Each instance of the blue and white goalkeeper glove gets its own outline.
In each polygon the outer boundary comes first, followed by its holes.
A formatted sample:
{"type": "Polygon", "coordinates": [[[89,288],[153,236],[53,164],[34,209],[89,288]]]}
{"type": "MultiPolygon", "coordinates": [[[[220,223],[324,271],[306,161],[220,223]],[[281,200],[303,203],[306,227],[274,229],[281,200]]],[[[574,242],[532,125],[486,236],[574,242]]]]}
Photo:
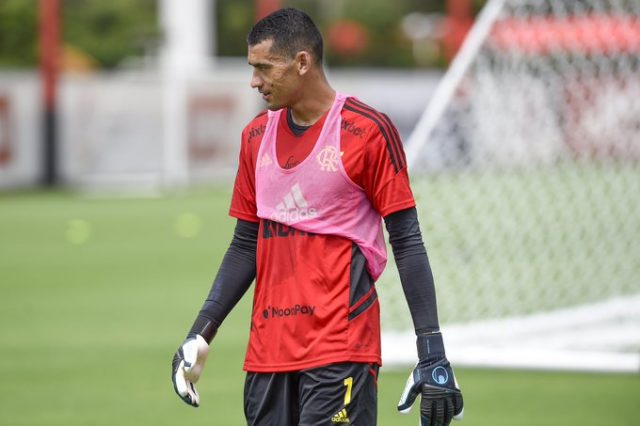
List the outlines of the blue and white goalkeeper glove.
{"type": "Polygon", "coordinates": [[[172,380],[175,391],[185,403],[198,408],[200,403],[199,396],[195,386],[203,370],[209,351],[209,345],[201,335],[197,335],[187,339],[178,349],[173,358],[172,365],[172,380]]]}
{"type": "Polygon", "coordinates": [[[421,426],[448,426],[452,419],[461,420],[463,415],[463,398],[451,366],[445,355],[444,346],[441,333],[419,335],[417,339],[418,355],[419,360],[407,381],[398,405],[398,410],[403,413],[409,413],[418,395],[421,395],[420,412],[421,426]]]}

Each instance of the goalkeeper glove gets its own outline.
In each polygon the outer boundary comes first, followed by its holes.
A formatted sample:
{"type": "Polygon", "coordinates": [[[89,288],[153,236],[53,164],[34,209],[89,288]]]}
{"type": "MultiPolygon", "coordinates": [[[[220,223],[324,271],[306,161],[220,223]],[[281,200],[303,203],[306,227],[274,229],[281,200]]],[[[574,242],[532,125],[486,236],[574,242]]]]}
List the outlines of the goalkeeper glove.
{"type": "Polygon", "coordinates": [[[183,401],[191,406],[198,407],[200,403],[199,395],[195,386],[203,370],[208,355],[210,343],[217,332],[217,326],[212,323],[209,319],[199,315],[196,319],[183,344],[179,347],[174,356],[172,362],[172,379],[174,390],[183,401]]]}
{"type": "Polygon", "coordinates": [[[463,399],[450,363],[445,357],[444,346],[441,333],[419,335],[417,339],[418,355],[419,361],[408,379],[398,405],[398,410],[403,413],[408,413],[420,393],[421,397],[420,411],[421,426],[448,426],[452,419],[461,420],[463,415],[463,399]]]}
{"type": "Polygon", "coordinates": [[[209,350],[209,346],[201,335],[197,335],[194,337],[188,338],[178,349],[173,358],[172,365],[172,379],[175,392],[177,393],[184,402],[197,408],[200,404],[199,395],[195,386],[201,374],[205,364],[209,350]]]}

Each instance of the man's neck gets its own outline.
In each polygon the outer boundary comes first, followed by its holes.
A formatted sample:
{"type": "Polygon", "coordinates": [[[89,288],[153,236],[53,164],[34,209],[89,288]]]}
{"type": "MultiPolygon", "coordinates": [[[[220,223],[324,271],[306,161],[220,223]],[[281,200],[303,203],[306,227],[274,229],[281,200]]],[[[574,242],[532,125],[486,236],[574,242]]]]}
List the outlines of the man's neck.
{"type": "Polygon", "coordinates": [[[294,123],[300,126],[308,126],[312,125],[320,119],[331,107],[335,99],[336,92],[324,80],[315,87],[308,88],[298,102],[290,106],[291,113],[291,117],[294,123]]]}

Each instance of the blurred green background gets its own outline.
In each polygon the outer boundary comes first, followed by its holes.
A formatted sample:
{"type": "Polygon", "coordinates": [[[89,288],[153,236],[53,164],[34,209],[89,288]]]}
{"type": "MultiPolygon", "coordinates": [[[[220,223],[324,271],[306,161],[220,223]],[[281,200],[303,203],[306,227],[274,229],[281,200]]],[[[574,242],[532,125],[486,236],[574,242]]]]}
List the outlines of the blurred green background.
{"type": "MultiPolygon", "coordinates": [[[[347,67],[351,66],[364,67],[368,66],[402,68],[419,66],[428,68],[444,66],[447,61],[436,45],[421,61],[417,61],[412,51],[412,41],[403,29],[403,18],[412,13],[433,18],[435,24],[440,25],[447,8],[447,0],[322,0],[280,0],[281,5],[301,8],[311,14],[325,36],[327,62],[330,66],[347,67]],[[359,40],[358,46],[351,50],[343,43],[352,36],[359,40]],[[348,29],[338,27],[346,23],[348,29]]],[[[97,68],[112,70],[122,66],[132,57],[157,54],[163,40],[158,15],[158,0],[60,0],[61,11],[62,37],[66,55],[75,58],[80,56],[97,68]]],[[[0,0],[0,67],[36,67],[38,62],[37,41],[38,0],[0,0]]],[[[215,54],[228,57],[244,57],[246,53],[246,33],[256,18],[256,0],[216,0],[212,10],[216,24],[215,37],[218,41],[215,54]]],[[[470,14],[477,14],[486,0],[469,0],[470,14]]]]}
{"type": "MultiPolygon", "coordinates": [[[[204,299],[232,234],[233,220],[227,216],[230,186],[198,188],[161,197],[114,198],[69,192],[0,192],[0,337],[0,425],[239,425],[244,424],[242,405],[243,380],[242,363],[248,331],[250,297],[249,293],[226,321],[213,344],[207,367],[199,386],[203,405],[198,410],[185,406],[173,392],[170,377],[170,361],[204,299]]],[[[636,375],[585,374],[458,369],[457,373],[466,401],[464,426],[521,425],[636,425],[639,414],[640,378],[636,375]]],[[[417,410],[405,417],[394,411],[408,371],[389,371],[383,367],[379,382],[379,426],[418,425],[417,410]]]]}

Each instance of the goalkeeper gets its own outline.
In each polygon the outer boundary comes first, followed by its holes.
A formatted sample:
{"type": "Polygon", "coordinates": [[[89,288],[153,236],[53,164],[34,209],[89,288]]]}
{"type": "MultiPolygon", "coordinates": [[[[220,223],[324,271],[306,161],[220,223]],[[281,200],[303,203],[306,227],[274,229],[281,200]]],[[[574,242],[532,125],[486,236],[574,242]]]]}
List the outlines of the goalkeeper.
{"type": "Polygon", "coordinates": [[[377,409],[377,377],[381,361],[379,305],[375,285],[387,262],[382,226],[383,218],[416,332],[418,362],[401,397],[398,409],[406,412],[420,395],[421,425],[448,425],[453,417],[462,413],[462,396],[447,358],[439,328],[433,279],[419,227],[401,140],[390,118],[353,97],[335,91],[328,82],[323,69],[323,40],[315,24],[304,12],[289,8],[276,11],[255,24],[248,36],[248,63],[254,68],[250,85],[259,91],[268,108],[249,123],[242,133],[239,163],[229,214],[237,219],[234,234],[208,296],[172,363],[172,378],[175,391],[186,403],[197,407],[201,401],[194,385],[202,372],[210,343],[224,319],[256,279],[249,340],[245,358],[244,410],[248,425],[321,425],[342,424],[375,425],[377,409]]]}

